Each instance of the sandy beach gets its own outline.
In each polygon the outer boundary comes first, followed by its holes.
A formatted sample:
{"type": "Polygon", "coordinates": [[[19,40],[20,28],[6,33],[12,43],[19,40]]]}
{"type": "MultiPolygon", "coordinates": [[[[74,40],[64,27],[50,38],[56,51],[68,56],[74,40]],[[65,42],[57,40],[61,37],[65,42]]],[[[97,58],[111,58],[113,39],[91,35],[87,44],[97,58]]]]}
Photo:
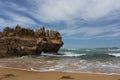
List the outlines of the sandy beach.
{"type": "Polygon", "coordinates": [[[47,72],[39,72],[29,71],[21,70],[6,68],[0,68],[0,80],[120,80],[120,75],[113,75],[101,74],[97,74],[93,73],[95,74],[89,73],[74,73],[60,72],[49,72],[51,71],[47,72]]]}

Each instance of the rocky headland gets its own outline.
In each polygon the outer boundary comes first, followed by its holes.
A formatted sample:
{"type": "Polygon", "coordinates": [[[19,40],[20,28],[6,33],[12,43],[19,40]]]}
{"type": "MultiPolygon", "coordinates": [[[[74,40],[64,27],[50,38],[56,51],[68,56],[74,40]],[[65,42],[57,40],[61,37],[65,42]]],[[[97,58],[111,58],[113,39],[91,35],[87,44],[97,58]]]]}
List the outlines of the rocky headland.
{"type": "Polygon", "coordinates": [[[62,38],[59,32],[54,30],[45,30],[45,28],[43,27],[39,29],[36,29],[35,31],[29,28],[22,28],[21,26],[17,25],[14,29],[9,27],[4,28],[2,32],[0,32],[0,57],[11,57],[16,56],[33,55],[40,55],[42,51],[43,52],[46,53],[50,52],[48,53],[53,53],[57,54],[58,50],[62,47],[63,43],[62,38]]]}

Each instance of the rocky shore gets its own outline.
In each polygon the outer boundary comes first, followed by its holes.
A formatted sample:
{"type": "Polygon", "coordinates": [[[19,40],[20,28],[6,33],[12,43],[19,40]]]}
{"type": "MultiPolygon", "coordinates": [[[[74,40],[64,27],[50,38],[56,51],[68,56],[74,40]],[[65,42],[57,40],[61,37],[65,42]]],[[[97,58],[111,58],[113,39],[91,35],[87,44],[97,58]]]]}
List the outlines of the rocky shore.
{"type": "Polygon", "coordinates": [[[56,53],[56,55],[59,49],[60,49],[63,44],[62,38],[59,32],[54,30],[45,30],[45,28],[43,27],[39,29],[36,29],[35,31],[29,28],[22,28],[21,26],[17,25],[14,29],[9,27],[3,28],[5,29],[1,32],[0,33],[0,57],[9,57],[16,56],[33,55],[39,55],[42,53],[40,52],[49,53],[47,52],[52,53],[56,53]]]}

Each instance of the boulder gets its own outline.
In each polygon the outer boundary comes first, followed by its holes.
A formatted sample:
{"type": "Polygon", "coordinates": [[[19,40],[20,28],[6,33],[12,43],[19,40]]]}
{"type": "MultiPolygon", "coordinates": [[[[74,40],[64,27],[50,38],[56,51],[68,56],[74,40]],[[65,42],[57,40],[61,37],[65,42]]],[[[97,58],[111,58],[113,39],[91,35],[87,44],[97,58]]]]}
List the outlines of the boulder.
{"type": "Polygon", "coordinates": [[[3,32],[0,32],[0,57],[11,57],[16,56],[33,55],[39,55],[42,53],[40,52],[49,53],[47,52],[52,53],[56,53],[57,55],[58,50],[62,47],[63,43],[60,33],[56,31],[52,30],[46,30],[46,32],[44,27],[43,27],[39,29],[38,29],[35,31],[29,28],[22,28],[22,27],[18,25],[14,28],[16,29],[10,28],[8,27],[4,28],[3,32]]]}

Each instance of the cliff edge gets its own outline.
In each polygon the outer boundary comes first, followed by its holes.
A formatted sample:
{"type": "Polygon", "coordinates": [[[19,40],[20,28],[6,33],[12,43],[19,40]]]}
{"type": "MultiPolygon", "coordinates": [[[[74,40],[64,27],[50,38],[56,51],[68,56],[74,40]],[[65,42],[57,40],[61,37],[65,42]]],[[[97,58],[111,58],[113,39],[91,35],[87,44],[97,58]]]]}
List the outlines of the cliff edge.
{"type": "Polygon", "coordinates": [[[42,51],[43,52],[46,53],[50,52],[51,53],[56,53],[57,55],[58,50],[62,47],[63,43],[62,38],[59,32],[54,30],[45,30],[45,28],[43,27],[39,29],[35,29],[37,30],[35,31],[29,28],[22,28],[21,26],[17,25],[15,28],[15,29],[8,27],[4,28],[3,32],[0,32],[0,57],[10,57],[15,56],[32,55],[40,55],[42,51]]]}

